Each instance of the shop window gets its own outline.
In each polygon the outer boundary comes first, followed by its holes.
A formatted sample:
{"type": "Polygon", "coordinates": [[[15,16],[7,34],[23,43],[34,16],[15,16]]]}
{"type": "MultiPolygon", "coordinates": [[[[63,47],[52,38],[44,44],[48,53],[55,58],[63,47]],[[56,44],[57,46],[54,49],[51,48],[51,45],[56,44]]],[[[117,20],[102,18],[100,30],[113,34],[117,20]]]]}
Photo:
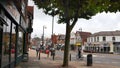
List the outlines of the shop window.
{"type": "Polygon", "coordinates": [[[10,42],[10,27],[11,21],[8,19],[6,19],[6,23],[7,21],[8,25],[3,25],[3,34],[2,47],[2,67],[8,64],[9,62],[9,58],[10,50],[9,52],[10,46],[9,48],[10,42]]]}
{"type": "Polygon", "coordinates": [[[16,30],[15,32],[16,28],[15,24],[12,24],[12,31],[11,38],[12,36],[11,41],[11,61],[14,61],[15,59],[15,48],[16,44],[15,46],[16,42],[16,30]]]}
{"type": "Polygon", "coordinates": [[[23,51],[23,33],[22,29],[19,28],[18,33],[18,43],[17,47],[18,45],[17,49],[18,47],[17,51],[18,57],[22,55],[23,51]]]}
{"type": "MultiPolygon", "coordinates": [[[[1,25],[0,30],[0,42],[2,42],[2,27],[1,29],[2,25],[1,20],[0,22],[0,27],[1,25]]],[[[2,50],[1,52],[2,49],[2,45],[1,47],[2,43],[0,43],[0,64],[1,64],[1,60],[2,50]]],[[[0,66],[1,68],[1,65],[0,66]]]]}

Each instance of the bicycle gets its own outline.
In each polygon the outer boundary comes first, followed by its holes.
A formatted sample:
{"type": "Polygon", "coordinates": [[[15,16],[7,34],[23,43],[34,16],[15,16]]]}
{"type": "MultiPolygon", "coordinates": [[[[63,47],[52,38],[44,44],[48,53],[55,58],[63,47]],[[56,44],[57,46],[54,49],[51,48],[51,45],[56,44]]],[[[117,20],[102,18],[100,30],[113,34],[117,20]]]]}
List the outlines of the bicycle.
{"type": "Polygon", "coordinates": [[[84,58],[82,54],[79,58],[79,56],[78,53],[76,56],[77,61],[78,60],[83,60],[84,58]]]}

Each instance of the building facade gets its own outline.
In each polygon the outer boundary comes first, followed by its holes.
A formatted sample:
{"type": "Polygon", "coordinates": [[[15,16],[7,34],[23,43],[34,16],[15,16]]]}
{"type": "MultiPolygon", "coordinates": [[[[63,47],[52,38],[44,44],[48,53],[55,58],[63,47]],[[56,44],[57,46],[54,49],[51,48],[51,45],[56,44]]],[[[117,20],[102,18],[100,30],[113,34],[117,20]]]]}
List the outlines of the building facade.
{"type": "Polygon", "coordinates": [[[83,51],[84,47],[84,46],[87,41],[87,38],[92,34],[90,32],[78,31],[76,31],[75,36],[76,38],[76,40],[75,47],[76,45],[75,49],[78,50],[79,46],[83,51]]]}
{"type": "Polygon", "coordinates": [[[70,36],[70,45],[75,45],[76,41],[76,37],[74,32],[72,32],[70,36]]]}
{"type": "Polygon", "coordinates": [[[26,20],[27,16],[27,12],[26,8],[27,6],[28,0],[1,0],[0,3],[0,68],[14,68],[15,66],[16,65],[22,61],[23,61],[24,55],[27,51],[26,50],[27,43],[26,45],[27,41],[26,43],[26,38],[28,31],[27,32],[28,25],[27,27],[28,22],[26,20]]]}
{"type": "Polygon", "coordinates": [[[109,53],[120,53],[120,31],[104,31],[96,33],[92,34],[88,39],[87,37],[87,42],[85,47],[85,51],[90,51],[88,52],[92,51],[90,52],[96,52],[109,53]]]}

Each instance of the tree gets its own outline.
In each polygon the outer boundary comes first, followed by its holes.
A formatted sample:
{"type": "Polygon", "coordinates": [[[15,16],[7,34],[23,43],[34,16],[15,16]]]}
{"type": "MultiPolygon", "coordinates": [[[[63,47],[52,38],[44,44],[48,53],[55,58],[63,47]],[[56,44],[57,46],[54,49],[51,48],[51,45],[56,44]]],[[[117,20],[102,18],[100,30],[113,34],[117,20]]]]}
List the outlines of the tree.
{"type": "Polygon", "coordinates": [[[70,34],[73,28],[77,22],[78,19],[81,18],[89,19],[97,13],[100,12],[106,11],[106,12],[110,11],[111,12],[116,12],[119,8],[120,10],[120,4],[119,6],[120,0],[33,0],[36,5],[41,9],[43,9],[44,13],[49,15],[54,16],[58,15],[58,23],[65,23],[66,25],[66,31],[65,44],[64,55],[63,66],[68,66],[69,62],[68,63],[69,50],[70,34]]]}
{"type": "Polygon", "coordinates": [[[97,13],[100,12],[104,12],[105,10],[106,14],[108,12],[116,12],[120,10],[120,4],[119,6],[120,0],[93,0],[89,1],[91,2],[91,7],[93,10],[94,8],[97,13]]]}

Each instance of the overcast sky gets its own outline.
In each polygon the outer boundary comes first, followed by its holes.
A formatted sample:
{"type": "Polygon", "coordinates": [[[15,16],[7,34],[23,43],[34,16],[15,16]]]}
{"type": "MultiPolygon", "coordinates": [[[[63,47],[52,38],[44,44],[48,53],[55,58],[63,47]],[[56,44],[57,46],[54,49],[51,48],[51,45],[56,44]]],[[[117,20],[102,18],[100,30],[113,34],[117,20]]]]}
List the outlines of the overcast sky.
{"type": "MultiPolygon", "coordinates": [[[[109,13],[105,14],[107,13],[102,13],[96,14],[96,15],[92,17],[93,18],[89,20],[83,19],[79,19],[77,23],[73,29],[72,32],[74,32],[78,31],[81,27],[83,32],[84,31],[85,31],[93,33],[101,31],[111,31],[120,30],[120,13],[118,12],[116,13],[109,13]]],[[[35,6],[32,0],[29,0],[29,6],[34,6],[34,16],[33,25],[33,29],[32,38],[36,36],[39,37],[41,37],[43,33],[43,26],[45,26],[48,28],[44,29],[45,33],[44,33],[46,37],[50,37],[52,33],[52,21],[52,17],[44,14],[42,11],[43,10],[38,9],[36,5],[35,6]]],[[[65,24],[57,24],[57,16],[54,21],[54,30],[53,32],[56,34],[65,34],[65,29],[66,31],[65,26],[66,28],[65,24]]]]}

